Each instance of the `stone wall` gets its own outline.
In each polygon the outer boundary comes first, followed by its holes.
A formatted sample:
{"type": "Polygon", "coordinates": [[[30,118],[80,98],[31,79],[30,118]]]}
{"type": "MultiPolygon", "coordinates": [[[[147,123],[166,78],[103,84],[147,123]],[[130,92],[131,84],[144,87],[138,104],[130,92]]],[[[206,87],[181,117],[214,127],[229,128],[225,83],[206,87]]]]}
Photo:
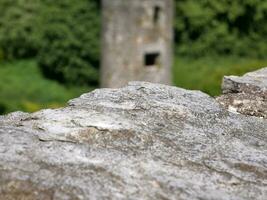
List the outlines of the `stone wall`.
{"type": "Polygon", "coordinates": [[[253,116],[262,117],[267,119],[267,67],[262,69],[254,72],[248,73],[241,77],[233,76],[228,76],[224,77],[223,81],[222,88],[223,95],[217,98],[217,99],[223,106],[231,111],[253,116]]]}
{"type": "MultiPolygon", "coordinates": [[[[263,200],[267,199],[267,120],[261,117],[239,114],[230,108],[230,112],[222,106],[213,98],[199,91],[191,91],[180,88],[144,82],[131,82],[125,87],[118,89],[99,89],[75,99],[71,100],[66,108],[42,110],[33,114],[17,112],[0,117],[0,199],[22,199],[27,200],[39,199],[43,200],[54,199],[165,199],[193,200],[202,199],[209,200],[248,199],[263,200]]],[[[224,95],[217,100],[222,103],[229,97],[244,94],[250,94],[250,85],[256,100],[258,96],[265,106],[266,100],[266,83],[265,75],[266,69],[240,78],[234,77],[226,77],[224,83],[224,95]]]]}
{"type": "Polygon", "coordinates": [[[173,0],[102,0],[102,37],[101,82],[102,87],[110,87],[115,88],[124,86],[130,81],[145,81],[168,84],[171,84],[172,49],[173,37],[173,0]]]}

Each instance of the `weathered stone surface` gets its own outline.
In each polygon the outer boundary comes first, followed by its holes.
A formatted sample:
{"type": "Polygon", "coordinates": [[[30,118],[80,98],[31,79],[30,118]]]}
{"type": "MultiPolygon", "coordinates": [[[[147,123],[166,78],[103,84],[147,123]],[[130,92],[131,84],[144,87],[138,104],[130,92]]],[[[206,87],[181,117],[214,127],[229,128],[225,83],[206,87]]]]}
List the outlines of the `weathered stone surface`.
{"type": "Polygon", "coordinates": [[[203,93],[162,85],[139,82],[132,82],[126,87],[119,89],[102,89],[83,95],[79,98],[70,101],[68,107],[54,110],[44,110],[31,114],[16,112],[0,118],[0,199],[183,199],[205,199],[209,200],[216,199],[248,199],[265,200],[267,196],[267,121],[261,118],[249,117],[229,112],[220,106],[214,99],[203,93]]]}
{"type": "Polygon", "coordinates": [[[225,107],[232,111],[244,114],[249,115],[260,117],[267,118],[267,68],[263,68],[263,69],[253,72],[248,73],[241,77],[233,76],[225,76],[223,80],[222,89],[223,95],[216,99],[225,107]]]}

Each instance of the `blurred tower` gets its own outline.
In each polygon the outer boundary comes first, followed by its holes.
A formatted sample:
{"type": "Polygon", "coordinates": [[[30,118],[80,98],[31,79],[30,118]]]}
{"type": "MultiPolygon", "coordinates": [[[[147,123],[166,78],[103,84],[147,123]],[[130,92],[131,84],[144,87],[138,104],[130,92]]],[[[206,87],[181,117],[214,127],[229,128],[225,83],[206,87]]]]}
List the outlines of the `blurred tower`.
{"type": "Polygon", "coordinates": [[[102,0],[102,36],[101,83],[102,87],[119,87],[123,86],[129,81],[133,81],[135,80],[169,84],[171,83],[171,76],[173,32],[173,0],[102,0]]]}

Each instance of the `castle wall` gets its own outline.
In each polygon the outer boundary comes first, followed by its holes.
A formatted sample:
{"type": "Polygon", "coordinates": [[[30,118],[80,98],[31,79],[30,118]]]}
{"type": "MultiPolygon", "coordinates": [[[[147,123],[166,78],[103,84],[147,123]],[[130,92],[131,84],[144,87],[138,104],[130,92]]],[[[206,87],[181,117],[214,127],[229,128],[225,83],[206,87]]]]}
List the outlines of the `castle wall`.
{"type": "Polygon", "coordinates": [[[120,87],[124,85],[129,81],[136,80],[170,84],[171,76],[172,54],[172,47],[173,33],[172,29],[173,17],[173,0],[102,0],[102,52],[101,83],[103,87],[120,87]]]}

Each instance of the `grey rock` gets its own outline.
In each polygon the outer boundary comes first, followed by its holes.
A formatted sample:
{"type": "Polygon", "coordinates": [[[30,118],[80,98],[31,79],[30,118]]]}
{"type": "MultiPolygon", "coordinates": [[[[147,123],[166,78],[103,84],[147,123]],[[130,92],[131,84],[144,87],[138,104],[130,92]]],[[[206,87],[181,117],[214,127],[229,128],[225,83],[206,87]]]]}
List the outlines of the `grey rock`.
{"type": "Polygon", "coordinates": [[[209,200],[244,199],[250,199],[263,200],[267,199],[267,120],[255,117],[249,117],[229,112],[211,97],[199,91],[190,91],[174,87],[142,82],[131,82],[126,87],[119,89],[99,89],[70,101],[68,107],[52,110],[44,110],[31,114],[16,112],[0,118],[0,199],[131,199],[177,199],[186,200],[205,199],[209,200]]]}
{"type": "Polygon", "coordinates": [[[255,116],[265,118],[267,119],[267,68],[263,68],[263,69],[253,72],[248,73],[241,77],[233,76],[225,76],[223,80],[222,89],[223,95],[217,98],[217,101],[221,103],[224,107],[229,109],[231,111],[241,113],[247,115],[255,116]]]}

